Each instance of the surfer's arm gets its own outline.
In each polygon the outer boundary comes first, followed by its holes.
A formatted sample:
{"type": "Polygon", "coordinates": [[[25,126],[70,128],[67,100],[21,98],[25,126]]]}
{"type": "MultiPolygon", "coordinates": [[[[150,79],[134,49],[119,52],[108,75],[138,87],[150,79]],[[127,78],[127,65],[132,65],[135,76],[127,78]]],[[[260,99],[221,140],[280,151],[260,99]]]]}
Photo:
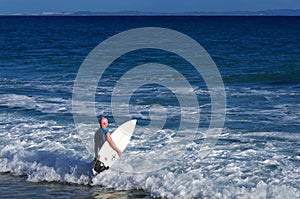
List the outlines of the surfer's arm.
{"type": "Polygon", "coordinates": [[[106,136],[106,138],[111,147],[117,152],[120,157],[122,153],[115,144],[111,137],[110,133],[107,133],[106,136]]]}

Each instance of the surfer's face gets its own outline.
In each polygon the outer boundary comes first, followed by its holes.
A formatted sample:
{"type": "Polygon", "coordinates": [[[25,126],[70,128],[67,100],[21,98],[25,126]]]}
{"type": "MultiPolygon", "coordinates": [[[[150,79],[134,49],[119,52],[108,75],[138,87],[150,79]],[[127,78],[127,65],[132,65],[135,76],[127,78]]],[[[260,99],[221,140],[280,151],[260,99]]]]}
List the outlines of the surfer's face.
{"type": "Polygon", "coordinates": [[[102,118],[100,122],[101,129],[102,128],[107,128],[108,124],[108,120],[106,118],[102,118]]]}

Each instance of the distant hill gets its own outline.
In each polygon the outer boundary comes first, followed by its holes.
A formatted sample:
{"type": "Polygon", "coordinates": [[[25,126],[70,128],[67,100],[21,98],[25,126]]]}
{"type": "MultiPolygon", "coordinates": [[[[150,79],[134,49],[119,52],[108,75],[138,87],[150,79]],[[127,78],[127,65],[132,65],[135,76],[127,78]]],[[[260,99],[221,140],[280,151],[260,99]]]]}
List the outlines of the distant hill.
{"type": "Polygon", "coordinates": [[[137,11],[123,12],[76,12],[71,15],[82,16],[88,16],[92,15],[99,16],[148,16],[300,16],[300,9],[279,9],[278,10],[274,10],[252,11],[246,11],[224,12],[192,12],[174,13],[170,13],[148,12],[141,12],[137,11]]]}
{"type": "Polygon", "coordinates": [[[300,16],[300,9],[275,9],[277,10],[273,10],[251,11],[245,11],[223,12],[191,12],[171,13],[149,12],[132,11],[110,12],[93,12],[89,11],[69,12],[44,12],[37,14],[29,14],[31,15],[19,13],[15,14],[11,14],[9,15],[18,16],[26,15],[29,16],[300,16]]]}

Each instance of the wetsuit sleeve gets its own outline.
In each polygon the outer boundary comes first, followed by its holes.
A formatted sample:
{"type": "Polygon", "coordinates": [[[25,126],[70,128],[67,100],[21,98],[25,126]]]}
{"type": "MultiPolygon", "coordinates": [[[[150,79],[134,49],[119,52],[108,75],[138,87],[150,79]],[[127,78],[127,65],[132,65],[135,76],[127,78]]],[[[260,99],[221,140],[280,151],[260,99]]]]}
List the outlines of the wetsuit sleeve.
{"type": "Polygon", "coordinates": [[[110,132],[108,128],[104,129],[102,129],[103,132],[106,136],[107,133],[111,133],[110,132]]]}

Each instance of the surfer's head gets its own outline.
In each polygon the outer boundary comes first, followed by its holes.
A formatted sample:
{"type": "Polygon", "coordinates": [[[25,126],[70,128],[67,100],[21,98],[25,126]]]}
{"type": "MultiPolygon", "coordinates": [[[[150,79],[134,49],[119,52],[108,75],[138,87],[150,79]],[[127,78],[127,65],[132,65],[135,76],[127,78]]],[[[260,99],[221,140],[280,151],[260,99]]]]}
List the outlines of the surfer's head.
{"type": "Polygon", "coordinates": [[[107,128],[108,124],[108,122],[107,118],[103,117],[101,119],[100,117],[99,124],[100,122],[100,127],[103,128],[107,128]]]}

